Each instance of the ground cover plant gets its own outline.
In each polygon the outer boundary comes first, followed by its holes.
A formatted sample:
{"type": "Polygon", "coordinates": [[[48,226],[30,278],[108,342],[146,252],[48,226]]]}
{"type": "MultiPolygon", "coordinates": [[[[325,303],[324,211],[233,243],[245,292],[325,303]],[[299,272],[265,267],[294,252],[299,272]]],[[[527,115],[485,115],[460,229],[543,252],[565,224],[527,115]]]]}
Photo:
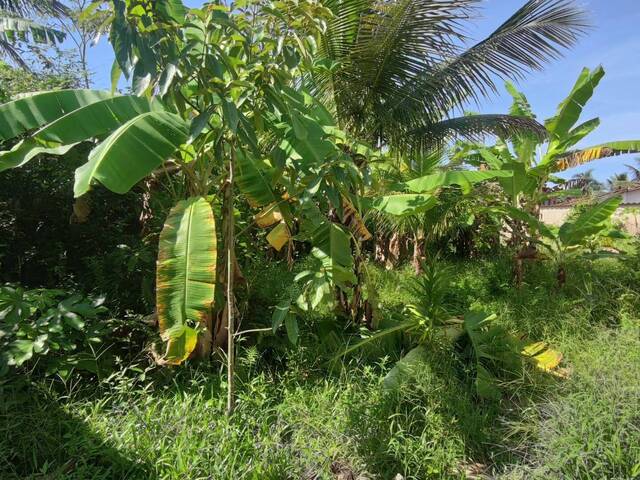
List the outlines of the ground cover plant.
{"type": "MultiPolygon", "coordinates": [[[[458,116],[458,111],[496,91],[497,81],[515,81],[560,55],[591,29],[585,11],[569,0],[529,0],[485,39],[473,45],[463,32],[478,11],[475,0],[399,1],[337,0],[207,2],[190,9],[179,0],[120,0],[48,4],[43,11],[32,2],[0,2],[0,14],[23,15],[0,26],[0,51],[10,62],[1,66],[0,149],[0,478],[244,479],[633,478],[640,476],[639,242],[613,221],[626,192],[613,190],[595,198],[591,189],[571,190],[555,174],[566,167],[639,150],[636,140],[571,151],[600,122],[596,119],[574,127],[604,72],[585,69],[555,116],[542,125],[535,118],[524,95],[506,83],[515,103],[507,114],[458,116]],[[35,43],[37,24],[48,17],[66,26],[81,22],[106,35],[114,52],[110,91],[90,88],[85,34],[80,53],[59,52],[60,65],[81,65],[32,72],[4,46],[16,25],[27,25],[35,43]],[[541,202],[571,194],[582,198],[560,228],[541,222],[541,202]]],[[[32,43],[26,60],[37,66],[38,51],[32,43]]]]}

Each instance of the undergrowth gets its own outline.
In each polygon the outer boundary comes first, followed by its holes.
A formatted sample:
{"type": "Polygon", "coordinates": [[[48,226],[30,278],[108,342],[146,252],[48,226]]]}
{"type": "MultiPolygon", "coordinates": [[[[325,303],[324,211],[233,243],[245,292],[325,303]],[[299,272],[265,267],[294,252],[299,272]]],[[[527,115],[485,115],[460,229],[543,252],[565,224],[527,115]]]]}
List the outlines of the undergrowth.
{"type": "MultiPolygon", "coordinates": [[[[565,355],[566,380],[536,376],[508,384],[509,395],[498,402],[477,399],[470,372],[450,348],[432,348],[424,367],[404,379],[398,390],[383,389],[382,380],[406,347],[402,342],[384,342],[337,365],[327,362],[328,345],[317,329],[328,321],[326,315],[309,319],[300,328],[314,331],[298,348],[287,344],[286,335],[254,337],[240,345],[238,407],[231,419],[224,416],[226,388],[219,363],[158,370],[141,361],[99,382],[81,377],[63,384],[57,379],[24,376],[7,380],[0,385],[0,477],[4,479],[46,478],[55,479],[333,479],[337,478],[390,479],[399,474],[406,479],[449,478],[613,478],[628,479],[640,476],[640,341],[638,332],[639,292],[635,270],[611,260],[573,266],[566,288],[557,290],[553,273],[537,263],[528,268],[525,285],[520,290],[510,287],[508,260],[450,262],[456,280],[445,301],[455,315],[474,307],[496,313],[503,327],[549,343],[565,355]]],[[[277,301],[277,279],[294,275],[272,263],[262,274],[249,275],[254,294],[244,308],[250,318],[246,326],[268,326],[271,308],[277,301]]],[[[389,272],[370,265],[369,271],[385,315],[399,314],[405,304],[416,302],[406,287],[415,275],[409,267],[389,272]]],[[[344,339],[355,332],[351,329],[333,331],[344,339]]]]}

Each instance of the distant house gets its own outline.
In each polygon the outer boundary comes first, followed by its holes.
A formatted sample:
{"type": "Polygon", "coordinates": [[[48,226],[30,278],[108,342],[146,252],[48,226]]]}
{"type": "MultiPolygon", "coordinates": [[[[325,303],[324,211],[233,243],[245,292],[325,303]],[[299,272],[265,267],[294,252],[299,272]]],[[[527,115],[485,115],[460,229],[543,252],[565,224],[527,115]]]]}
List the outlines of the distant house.
{"type": "MultiPolygon", "coordinates": [[[[622,196],[623,200],[617,211],[614,215],[614,219],[622,223],[628,233],[635,235],[640,234],[640,182],[636,182],[628,186],[619,188],[614,191],[601,193],[596,196],[596,201],[600,202],[613,196],[622,196]]],[[[559,226],[565,222],[571,211],[574,206],[584,200],[584,196],[557,201],[549,202],[541,207],[541,219],[546,223],[550,225],[559,226]]]]}

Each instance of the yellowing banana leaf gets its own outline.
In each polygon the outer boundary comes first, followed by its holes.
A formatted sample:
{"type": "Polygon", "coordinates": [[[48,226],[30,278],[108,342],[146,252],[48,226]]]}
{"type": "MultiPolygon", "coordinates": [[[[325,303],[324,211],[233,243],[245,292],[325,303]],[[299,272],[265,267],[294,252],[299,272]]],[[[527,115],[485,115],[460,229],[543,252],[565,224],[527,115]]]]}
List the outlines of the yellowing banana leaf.
{"type": "Polygon", "coordinates": [[[281,221],[267,236],[267,240],[272,247],[278,251],[279,251],[290,241],[291,235],[289,229],[285,223],[281,221]]]}
{"type": "Polygon", "coordinates": [[[566,374],[558,368],[563,358],[562,353],[550,348],[546,342],[536,342],[525,345],[521,352],[524,357],[529,360],[539,369],[545,372],[565,378],[566,374]]]}
{"type": "Polygon", "coordinates": [[[554,171],[563,171],[596,160],[632,153],[636,153],[640,152],[640,140],[612,142],[567,153],[558,157],[555,162],[554,171]]]}
{"type": "Polygon", "coordinates": [[[216,267],[217,253],[215,224],[211,205],[202,197],[193,197],[179,202],[170,212],[160,236],[157,272],[157,302],[158,318],[162,339],[168,342],[164,362],[171,364],[179,364],[189,357],[195,347],[199,328],[210,327],[211,312],[216,278],[216,267]]]}
{"type": "Polygon", "coordinates": [[[372,238],[372,236],[358,212],[348,198],[343,197],[343,216],[342,223],[348,227],[358,241],[363,242],[372,238]]]}
{"type": "Polygon", "coordinates": [[[278,204],[273,203],[268,206],[259,213],[253,217],[256,222],[259,228],[267,228],[283,220],[283,217],[281,212],[277,205],[278,204]]]}

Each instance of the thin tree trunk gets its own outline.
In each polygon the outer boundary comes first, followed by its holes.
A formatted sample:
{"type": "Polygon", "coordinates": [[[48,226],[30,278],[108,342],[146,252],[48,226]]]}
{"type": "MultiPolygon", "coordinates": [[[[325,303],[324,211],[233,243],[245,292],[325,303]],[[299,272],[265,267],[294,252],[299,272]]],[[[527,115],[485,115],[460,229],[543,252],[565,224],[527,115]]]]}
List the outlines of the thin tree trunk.
{"type": "Polygon", "coordinates": [[[412,264],[414,271],[416,275],[420,275],[422,272],[422,262],[425,256],[424,251],[425,247],[424,243],[424,235],[422,235],[422,232],[417,232],[413,234],[413,242],[414,240],[413,249],[412,264]]]}
{"type": "Polygon", "coordinates": [[[235,407],[234,376],[235,347],[234,290],[234,279],[235,275],[234,260],[234,217],[233,194],[234,172],[234,152],[232,148],[229,164],[229,174],[228,183],[226,191],[227,222],[226,243],[227,277],[226,281],[227,285],[226,293],[227,301],[227,381],[228,385],[227,406],[227,415],[231,415],[235,407]]]}
{"type": "Polygon", "coordinates": [[[557,276],[558,287],[562,288],[565,286],[566,282],[566,270],[563,264],[558,267],[557,276]]]}

